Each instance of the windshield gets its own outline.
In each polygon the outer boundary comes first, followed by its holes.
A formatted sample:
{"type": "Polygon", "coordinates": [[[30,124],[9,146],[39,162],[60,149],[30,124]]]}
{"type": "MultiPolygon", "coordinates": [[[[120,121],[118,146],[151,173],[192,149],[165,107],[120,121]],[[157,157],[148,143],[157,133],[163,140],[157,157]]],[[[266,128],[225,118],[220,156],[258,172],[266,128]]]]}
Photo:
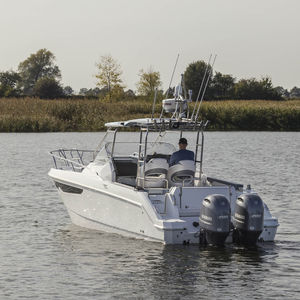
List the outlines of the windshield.
{"type": "MultiPolygon", "coordinates": [[[[139,147],[139,143],[129,142],[116,142],[113,149],[113,143],[108,141],[102,149],[101,149],[96,157],[95,162],[105,161],[109,157],[114,156],[112,157],[123,156],[127,157],[130,156],[138,156],[139,147]]],[[[157,154],[170,155],[176,150],[173,144],[162,142],[148,142],[147,145],[147,152],[146,150],[147,155],[153,155],[157,154]]],[[[142,153],[144,154],[145,149],[143,143],[142,148],[142,153]]]]}
{"type": "Polygon", "coordinates": [[[170,155],[177,150],[176,149],[172,144],[164,142],[149,142],[147,148],[147,154],[153,155],[154,154],[159,154],[170,155]]]}
{"type": "MultiPolygon", "coordinates": [[[[113,156],[129,156],[133,155],[138,154],[139,149],[139,145],[138,143],[130,142],[116,142],[113,150],[113,144],[114,143],[110,142],[105,145],[107,152],[110,157],[113,153],[113,156]]],[[[163,142],[148,142],[147,145],[147,154],[153,155],[154,154],[163,154],[168,155],[172,154],[175,150],[175,148],[172,144],[163,142]]],[[[145,147],[144,143],[142,146],[142,151],[144,154],[145,147]]]]}

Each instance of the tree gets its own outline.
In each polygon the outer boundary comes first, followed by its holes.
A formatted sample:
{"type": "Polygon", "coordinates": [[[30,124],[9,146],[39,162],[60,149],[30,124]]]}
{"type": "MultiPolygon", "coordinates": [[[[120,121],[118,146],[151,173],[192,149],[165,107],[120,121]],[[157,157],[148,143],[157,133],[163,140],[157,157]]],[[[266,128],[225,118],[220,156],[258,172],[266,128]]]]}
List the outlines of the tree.
{"type": "Polygon", "coordinates": [[[12,96],[16,96],[20,94],[20,90],[17,87],[17,85],[20,80],[20,76],[17,72],[11,71],[7,71],[5,72],[0,72],[0,96],[4,96],[7,97],[12,96]]]}
{"type": "Polygon", "coordinates": [[[78,94],[81,96],[85,96],[88,90],[87,88],[82,88],[80,89],[78,94]]]}
{"type": "Polygon", "coordinates": [[[63,96],[63,90],[58,81],[52,77],[48,78],[49,77],[43,77],[38,80],[35,85],[33,91],[33,95],[45,99],[51,99],[58,98],[62,96],[63,96]]]}
{"type": "Polygon", "coordinates": [[[139,82],[137,84],[138,94],[144,96],[153,96],[156,88],[158,89],[161,85],[162,84],[160,80],[160,73],[155,71],[154,71],[151,66],[148,70],[149,71],[140,70],[139,74],[138,74],[140,78],[139,82]]]}
{"type": "MultiPolygon", "coordinates": [[[[184,73],[184,79],[187,90],[188,89],[192,90],[193,94],[192,93],[192,98],[194,101],[197,97],[201,83],[203,79],[207,65],[204,61],[195,61],[197,62],[190,63],[186,69],[184,73]]],[[[212,73],[212,69],[210,65],[208,67],[204,83],[202,87],[203,90],[204,88],[208,74],[212,73]]],[[[211,86],[211,81],[209,81],[207,88],[206,97],[204,98],[208,98],[211,97],[211,93],[209,90],[210,84],[211,86]]]]}
{"type": "Polygon", "coordinates": [[[283,98],[288,99],[290,96],[290,94],[287,89],[286,89],[281,86],[278,86],[274,88],[277,93],[283,98]]]}
{"type": "Polygon", "coordinates": [[[69,97],[73,95],[74,91],[72,88],[73,87],[67,86],[66,85],[63,89],[63,93],[65,97],[66,96],[69,97]]]}
{"type": "Polygon", "coordinates": [[[278,100],[282,99],[282,97],[275,88],[273,88],[272,82],[270,78],[268,77],[264,77],[260,80],[256,80],[255,78],[245,79],[238,80],[240,81],[235,84],[235,98],[238,99],[253,99],[274,100],[278,100]]]}
{"type": "Polygon", "coordinates": [[[125,98],[132,99],[136,98],[136,96],[133,90],[129,89],[125,92],[124,93],[125,98]]]}
{"type": "Polygon", "coordinates": [[[95,98],[100,97],[102,98],[106,96],[107,94],[107,89],[105,88],[100,89],[97,87],[93,88],[89,88],[91,89],[84,88],[81,88],[79,91],[79,95],[82,96],[90,98],[95,98]]]}
{"type": "Polygon", "coordinates": [[[27,95],[31,95],[33,91],[35,85],[39,79],[47,77],[48,78],[52,78],[58,80],[61,78],[61,73],[58,67],[54,62],[56,57],[51,52],[46,49],[39,49],[35,54],[31,54],[27,59],[19,64],[18,68],[21,79],[21,88],[23,89],[23,93],[27,95]]]}
{"type": "Polygon", "coordinates": [[[87,90],[85,96],[91,97],[95,97],[95,98],[100,96],[100,94],[105,94],[105,92],[101,91],[102,90],[97,87],[93,88],[95,89],[90,88],[92,89],[87,90]]]}
{"type": "Polygon", "coordinates": [[[290,98],[292,99],[296,99],[298,98],[299,100],[300,96],[300,88],[299,88],[295,86],[296,87],[293,87],[290,91],[290,98]]]}
{"type": "Polygon", "coordinates": [[[216,73],[212,80],[211,84],[211,88],[212,98],[215,99],[232,99],[234,96],[234,92],[235,78],[230,75],[226,74],[223,74],[219,72],[216,72],[216,73]]]}
{"type": "Polygon", "coordinates": [[[100,88],[104,88],[107,89],[109,101],[111,98],[112,94],[112,90],[115,88],[119,89],[120,86],[122,86],[122,82],[121,75],[122,73],[121,68],[117,61],[113,59],[111,55],[106,55],[101,57],[100,62],[96,64],[96,65],[98,69],[98,75],[97,73],[96,77],[98,80],[97,84],[100,88]]]}

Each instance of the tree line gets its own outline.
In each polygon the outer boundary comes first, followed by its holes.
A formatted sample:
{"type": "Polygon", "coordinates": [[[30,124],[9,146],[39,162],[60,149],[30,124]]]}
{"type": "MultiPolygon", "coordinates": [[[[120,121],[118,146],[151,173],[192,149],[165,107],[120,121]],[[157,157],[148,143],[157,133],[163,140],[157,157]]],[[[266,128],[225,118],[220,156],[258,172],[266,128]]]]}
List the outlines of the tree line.
{"type": "MultiPolygon", "coordinates": [[[[138,74],[138,81],[136,85],[136,91],[130,90],[125,90],[125,86],[121,78],[122,74],[122,70],[120,64],[110,55],[106,55],[101,57],[100,61],[96,64],[97,72],[95,76],[97,81],[97,86],[91,89],[81,88],[76,96],[71,86],[63,86],[61,82],[61,72],[55,61],[55,57],[53,53],[46,49],[40,49],[18,65],[17,71],[12,70],[0,72],[0,97],[22,97],[27,96],[51,99],[65,97],[81,97],[98,98],[110,101],[115,100],[132,99],[138,97],[142,97],[146,99],[152,99],[156,89],[159,98],[163,98],[167,92],[162,90],[162,84],[159,72],[150,67],[148,70],[141,69],[138,74]]],[[[253,99],[276,100],[296,98],[300,98],[300,88],[295,87],[289,91],[281,87],[274,87],[270,77],[243,79],[238,80],[231,75],[214,71],[203,61],[199,60],[189,64],[183,74],[186,88],[192,90],[193,100],[197,97],[198,91],[206,70],[212,75],[209,81],[205,99],[210,100],[224,100],[228,99],[249,100],[253,99]]],[[[171,92],[175,89],[171,87],[171,92]]]]}

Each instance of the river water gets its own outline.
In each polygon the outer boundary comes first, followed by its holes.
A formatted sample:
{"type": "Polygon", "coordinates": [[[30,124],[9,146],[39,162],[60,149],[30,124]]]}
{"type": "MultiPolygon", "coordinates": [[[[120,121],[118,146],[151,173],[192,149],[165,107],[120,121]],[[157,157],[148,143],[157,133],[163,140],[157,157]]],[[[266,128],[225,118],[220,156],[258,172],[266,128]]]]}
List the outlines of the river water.
{"type": "MultiPolygon", "coordinates": [[[[275,243],[259,245],[255,250],[230,245],[222,249],[210,247],[200,249],[197,245],[181,246],[164,246],[160,244],[122,237],[117,235],[83,229],[72,224],[53,184],[46,175],[53,162],[47,152],[62,147],[74,147],[94,150],[103,133],[0,133],[0,188],[1,194],[0,209],[0,299],[182,299],[235,299],[300,299],[300,194],[299,190],[300,172],[300,133],[290,132],[208,132],[205,137],[204,170],[209,176],[221,178],[251,185],[260,195],[280,222],[275,243]]],[[[125,142],[136,137],[136,133],[122,133],[125,142]]],[[[191,136],[187,134],[187,138],[191,141],[191,136]]]]}

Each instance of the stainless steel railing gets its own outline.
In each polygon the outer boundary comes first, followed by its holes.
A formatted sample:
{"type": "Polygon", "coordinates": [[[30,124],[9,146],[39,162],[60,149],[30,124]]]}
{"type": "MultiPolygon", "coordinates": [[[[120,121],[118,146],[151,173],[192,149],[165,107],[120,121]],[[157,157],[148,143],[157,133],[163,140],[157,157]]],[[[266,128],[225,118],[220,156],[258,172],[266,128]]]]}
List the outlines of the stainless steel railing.
{"type": "Polygon", "coordinates": [[[72,170],[75,172],[81,172],[87,165],[89,163],[93,160],[93,156],[94,150],[90,150],[70,149],[58,149],[50,152],[51,157],[52,156],[54,163],[56,169],[67,170],[72,170]]]}

